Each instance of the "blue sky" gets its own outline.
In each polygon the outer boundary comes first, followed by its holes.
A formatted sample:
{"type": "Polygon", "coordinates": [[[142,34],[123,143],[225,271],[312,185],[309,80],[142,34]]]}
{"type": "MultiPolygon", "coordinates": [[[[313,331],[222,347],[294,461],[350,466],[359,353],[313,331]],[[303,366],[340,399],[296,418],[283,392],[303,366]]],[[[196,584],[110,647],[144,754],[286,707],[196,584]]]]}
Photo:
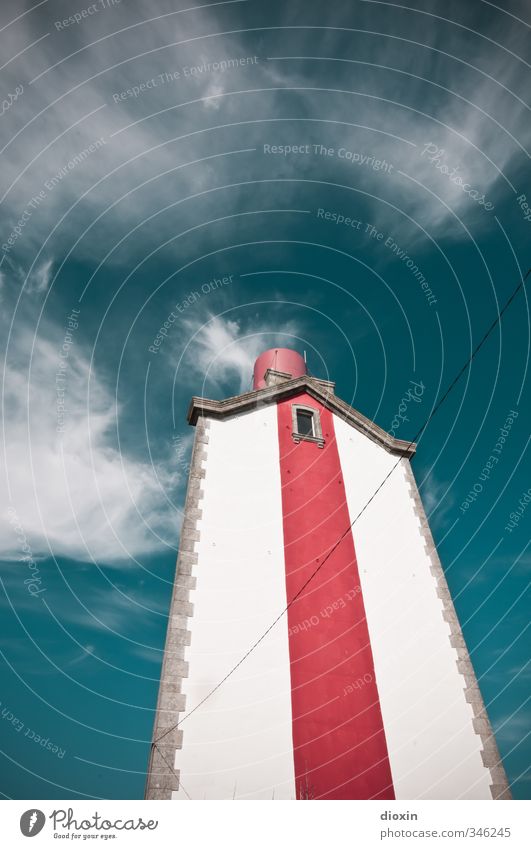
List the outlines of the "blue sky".
{"type": "MultiPolygon", "coordinates": [[[[276,344],[306,350],[312,374],[335,380],[339,396],[389,431],[412,380],[425,386],[420,404],[409,404],[395,435],[411,439],[530,264],[529,10],[524,2],[429,2],[398,6],[381,2],[226,2],[184,11],[190,4],[121,2],[113,5],[57,2],[2,4],[0,29],[3,58],[0,305],[3,370],[3,422],[0,531],[3,678],[1,724],[3,795],[13,798],[142,798],[191,441],[185,415],[191,394],[220,398],[248,389],[254,358],[276,344]]],[[[522,292],[452,395],[423,434],[413,465],[515,796],[529,799],[528,533],[529,302],[522,292]],[[483,472],[503,429],[507,434],[496,466],[483,472]]]]}

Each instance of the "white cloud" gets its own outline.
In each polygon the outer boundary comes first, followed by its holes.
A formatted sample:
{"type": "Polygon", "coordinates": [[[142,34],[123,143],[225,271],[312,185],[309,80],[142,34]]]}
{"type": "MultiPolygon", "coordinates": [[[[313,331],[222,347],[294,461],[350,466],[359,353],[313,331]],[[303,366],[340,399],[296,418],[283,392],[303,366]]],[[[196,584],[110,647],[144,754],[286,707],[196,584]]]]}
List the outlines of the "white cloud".
{"type": "MultiPolygon", "coordinates": [[[[97,47],[87,50],[86,29],[73,27],[64,33],[55,32],[3,71],[5,92],[12,92],[23,79],[25,92],[5,115],[0,196],[7,192],[3,205],[5,242],[23,213],[27,219],[9,252],[11,257],[48,247],[45,242],[54,227],[72,205],[77,204],[57,227],[60,240],[70,246],[93,220],[128,191],[131,199],[119,206],[120,216],[78,245],[77,253],[93,259],[93,245],[105,250],[114,244],[118,223],[126,230],[176,199],[174,179],[179,184],[179,198],[198,192],[210,185],[212,174],[206,166],[179,168],[186,162],[212,154],[208,129],[177,149],[169,140],[200,129],[200,113],[220,108],[221,74],[209,71],[203,76],[183,76],[183,66],[196,64],[198,47],[204,50],[204,62],[242,54],[236,39],[226,37],[218,43],[198,40],[198,32],[216,32],[219,9],[199,8],[180,14],[169,5],[170,17],[155,17],[166,10],[158,2],[151,12],[154,20],[147,22],[144,3],[123,4],[122,17],[114,16],[114,26],[129,26],[122,36],[109,33],[109,11],[90,20],[97,47]],[[137,96],[115,101],[113,96],[165,74],[180,72],[180,78],[163,82],[137,96]],[[134,191],[140,182],[177,168],[173,177],[155,181],[146,190],[134,191]],[[179,41],[179,52],[166,49],[167,42],[179,41]],[[160,118],[141,120],[146,116],[168,108],[160,118]],[[45,196],[35,207],[29,205],[40,192],[45,196]],[[176,107],[191,100],[200,102],[185,109],[176,107]],[[113,138],[113,133],[132,124],[131,128],[113,138]],[[70,53],[73,58],[52,66],[70,53]],[[97,40],[97,27],[102,24],[101,38],[97,40]]],[[[42,35],[42,18],[30,15],[18,22],[13,50],[22,49],[42,35]]],[[[159,236],[175,233],[168,216],[156,221],[159,236]]],[[[230,166],[222,157],[216,160],[216,173],[223,180],[230,166]]],[[[238,74],[248,70],[231,71],[235,89],[239,87],[238,74]]],[[[131,247],[140,247],[141,230],[131,247]]]]}
{"type": "Polygon", "coordinates": [[[451,484],[436,479],[432,471],[429,471],[426,475],[420,474],[416,474],[417,482],[420,486],[424,507],[430,523],[434,527],[438,528],[446,526],[446,518],[453,510],[455,503],[455,498],[451,491],[451,484]]]}
{"type": "Polygon", "coordinates": [[[251,325],[242,330],[240,322],[219,316],[213,316],[202,323],[196,320],[188,319],[184,324],[190,341],[185,356],[185,366],[192,374],[201,378],[204,384],[210,382],[216,385],[221,396],[227,384],[237,382],[237,392],[243,392],[251,390],[253,364],[260,353],[275,346],[299,348],[300,331],[294,322],[278,322],[275,326],[251,325]]]}
{"type": "MultiPolygon", "coordinates": [[[[394,177],[360,167],[338,164],[344,183],[374,195],[371,211],[375,224],[404,238],[419,231],[379,199],[383,197],[398,205],[434,235],[464,236],[452,214],[481,216],[482,209],[419,154],[428,141],[443,149],[449,168],[458,168],[464,179],[494,202],[509,190],[498,169],[514,176],[516,162],[526,162],[521,147],[530,143],[531,134],[520,63],[509,54],[524,54],[525,36],[508,17],[494,30],[488,19],[478,28],[507,48],[498,50],[478,33],[476,38],[456,27],[443,38],[441,27],[424,15],[411,13],[407,32],[395,21],[397,39],[375,39],[371,59],[379,74],[361,64],[343,63],[345,35],[333,27],[373,27],[378,7],[366,3],[353,14],[349,4],[329,5],[321,14],[320,53],[334,61],[314,63],[310,72],[297,61],[261,61],[241,68],[179,78],[115,103],[113,96],[160,74],[254,53],[255,42],[237,34],[203,40],[199,34],[223,31],[228,8],[220,6],[167,17],[130,27],[146,16],[142,4],[131,2],[121,10],[92,17],[93,35],[103,37],[88,51],[82,26],[55,33],[3,70],[6,93],[55,64],[65,51],[76,55],[34,81],[5,115],[6,139],[31,122],[4,151],[0,191],[9,190],[4,206],[6,238],[35,193],[45,190],[46,200],[35,210],[13,252],[42,246],[51,229],[70,205],[84,198],[60,225],[61,238],[69,244],[110,204],[145,180],[191,160],[236,147],[259,147],[265,141],[319,143],[345,148],[394,163],[394,177]],[[330,123],[263,125],[244,122],[283,116],[286,102],[292,104],[289,115],[316,118],[330,123]],[[204,123],[205,114],[218,121],[234,126],[225,144],[204,123]],[[70,169],[69,163],[97,139],[105,143],[70,169]],[[126,22],[130,29],[118,36],[110,35],[110,14],[116,27],[126,22]],[[192,139],[165,145],[166,140],[196,132],[192,139]],[[45,181],[67,170],[55,186],[46,190],[45,181]],[[231,91],[254,89],[257,95],[230,96],[231,91]],[[392,135],[411,140],[418,148],[404,144],[392,135]],[[421,185],[397,175],[399,168],[421,185]],[[172,40],[180,43],[177,51],[166,47],[172,40]],[[203,97],[203,103],[180,106],[203,97]],[[113,138],[113,132],[134,125],[113,138]]],[[[175,179],[179,198],[231,180],[242,172],[240,156],[216,158],[211,164],[188,167],[133,194],[113,219],[113,226],[100,228],[76,249],[92,259],[94,242],[101,250],[113,244],[118,222],[125,230],[175,200],[175,179]]],[[[257,155],[255,177],[298,175],[308,166],[319,175],[321,165],[310,158],[306,167],[299,156],[273,166],[257,155]]],[[[28,15],[17,24],[13,51],[21,50],[43,33],[40,18],[28,15]]],[[[315,33],[304,29],[296,33],[295,48],[299,55],[313,55],[315,33]]],[[[175,232],[175,220],[170,215],[156,220],[160,241],[175,232]]],[[[287,204],[301,191],[299,186],[284,184],[280,195],[287,204]]],[[[152,243],[153,233],[143,228],[129,247],[144,250],[143,236],[152,243]]],[[[257,190],[262,201],[281,192],[278,186],[261,185],[257,190]]],[[[302,3],[283,11],[288,22],[295,20],[302,3]]],[[[152,14],[173,10],[169,4],[156,2],[152,14]]],[[[354,193],[341,202],[355,206],[359,197],[354,193]]],[[[489,226],[492,218],[485,212],[480,220],[489,226]]],[[[237,190],[232,191],[230,202],[237,206],[237,190]]]]}
{"type": "Polygon", "coordinates": [[[502,741],[507,746],[511,745],[516,748],[520,744],[528,737],[530,717],[528,712],[523,711],[523,704],[513,712],[502,716],[494,723],[494,729],[496,737],[502,741]]]}
{"type": "Polygon", "coordinates": [[[52,277],[53,259],[49,259],[39,264],[33,271],[26,282],[26,293],[31,294],[31,293],[42,294],[47,290],[52,277]]]}
{"type": "Polygon", "coordinates": [[[224,88],[220,83],[212,82],[207,88],[203,96],[204,98],[204,107],[208,109],[217,110],[219,109],[221,104],[220,97],[224,92],[224,88]]]}
{"type": "MultiPolygon", "coordinates": [[[[37,337],[32,329],[33,304],[26,299],[12,328],[8,358],[3,364],[3,441],[7,449],[0,466],[0,502],[7,507],[0,514],[0,559],[18,559],[25,540],[35,561],[50,554],[88,561],[112,563],[176,545],[179,519],[174,503],[182,494],[178,487],[186,483],[193,434],[186,429],[167,444],[156,464],[120,452],[116,433],[121,423],[120,408],[113,391],[81,345],[83,315],[70,315],[64,326],[41,319],[37,337]],[[9,505],[15,513],[18,533],[6,510],[9,505]]],[[[189,342],[178,368],[180,383],[200,391],[207,385],[207,394],[223,397],[250,389],[254,360],[264,349],[276,346],[301,347],[296,323],[271,320],[271,324],[247,323],[244,331],[240,322],[216,315],[203,321],[187,319],[184,326],[189,342]]],[[[18,285],[15,274],[5,289],[13,302],[18,285]]]]}
{"type": "Polygon", "coordinates": [[[71,659],[63,663],[63,666],[68,668],[74,666],[78,666],[86,661],[90,657],[94,654],[95,650],[95,646],[91,644],[87,644],[81,647],[81,652],[77,654],[71,659]]]}
{"type": "MultiPolygon", "coordinates": [[[[119,452],[113,442],[118,411],[114,397],[74,342],[69,348],[63,384],[60,372],[62,337],[56,334],[59,341],[51,342],[51,333],[34,341],[29,331],[19,332],[4,373],[3,426],[7,454],[0,480],[0,499],[3,504],[11,504],[34,557],[51,552],[79,559],[108,562],[138,556],[162,547],[162,537],[174,542],[177,530],[175,514],[168,507],[166,498],[174,492],[180,474],[172,465],[156,468],[119,452]],[[58,389],[64,389],[64,433],[59,433],[63,420],[58,389]],[[30,351],[34,343],[30,374],[22,353],[30,351]]],[[[20,556],[20,540],[5,512],[0,517],[0,557],[7,559],[20,556]]]]}

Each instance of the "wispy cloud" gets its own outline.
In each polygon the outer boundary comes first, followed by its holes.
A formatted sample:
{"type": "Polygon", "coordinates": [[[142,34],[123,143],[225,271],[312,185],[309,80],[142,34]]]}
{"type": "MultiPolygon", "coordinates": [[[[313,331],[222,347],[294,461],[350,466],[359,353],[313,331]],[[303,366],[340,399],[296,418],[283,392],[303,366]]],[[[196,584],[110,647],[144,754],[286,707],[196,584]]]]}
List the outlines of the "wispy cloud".
{"type": "MultiPolygon", "coordinates": [[[[8,456],[3,457],[0,490],[2,504],[12,504],[35,557],[51,552],[79,559],[108,562],[137,556],[174,542],[177,528],[166,499],[174,494],[181,475],[170,462],[156,467],[120,452],[115,436],[120,408],[102,379],[90,364],[87,354],[72,343],[63,369],[61,330],[43,326],[39,338],[33,339],[29,328],[19,330],[13,342],[9,361],[4,363],[3,428],[8,456]],[[34,349],[30,360],[26,355],[34,349]]],[[[0,558],[18,557],[16,537],[6,515],[0,516],[0,558]]]]}
{"type": "MultiPolygon", "coordinates": [[[[527,162],[524,150],[531,141],[531,125],[521,73],[525,34],[506,16],[485,17],[477,31],[438,25],[420,11],[389,11],[394,17],[393,39],[372,32],[380,5],[356,4],[355,19],[350,4],[322,6],[314,23],[322,26],[317,57],[313,28],[292,30],[293,48],[267,48],[257,62],[220,73],[212,71],[186,77],[182,68],[256,53],[255,38],[233,32],[220,38],[202,37],[229,29],[236,7],[244,22],[252,4],[221,5],[157,17],[145,23],[145,5],[132,2],[120,9],[93,16],[89,25],[97,43],[88,50],[82,25],[59,33],[42,14],[31,14],[17,22],[15,47],[22,49],[49,29],[51,35],[4,69],[4,88],[11,92],[23,81],[24,93],[3,117],[7,131],[0,190],[4,193],[5,237],[38,191],[47,196],[24,227],[24,246],[40,249],[64,213],[58,236],[66,245],[134,186],[147,183],[118,208],[124,232],[175,199],[175,178],[181,198],[242,178],[239,157],[223,156],[198,167],[181,167],[187,162],[212,154],[213,131],[204,122],[207,115],[233,128],[216,151],[256,147],[256,176],[303,176],[309,166],[301,156],[274,162],[259,158],[262,141],[295,141],[320,144],[341,147],[393,163],[390,176],[337,159],[337,181],[362,190],[376,224],[407,237],[425,228],[434,236],[462,237],[464,232],[455,215],[490,220],[466,193],[421,155],[427,142],[438,146],[449,169],[457,168],[464,181],[493,201],[510,190],[505,178],[519,181],[518,165],[527,162]],[[134,96],[126,93],[163,73],[181,74],[134,96]],[[272,125],[255,120],[283,117],[285,102],[297,124],[272,125]],[[355,59],[344,49],[347,39],[358,48],[355,59]],[[178,167],[171,179],[156,179],[178,167]],[[397,202],[403,216],[385,202],[397,202]],[[104,140],[95,151],[88,149],[97,140],[104,140]],[[312,57],[304,65],[295,55],[312,57]],[[126,22],[127,31],[113,35],[126,22]],[[230,94],[250,90],[257,94],[230,94]]],[[[104,227],[91,229],[76,250],[90,256],[93,245],[113,246],[115,233],[104,227]]],[[[314,21],[313,9],[301,3],[284,8],[284,22],[291,26],[303,8],[308,22],[314,21]]],[[[159,237],[175,232],[175,221],[163,216],[156,220],[159,237]]],[[[278,187],[262,184],[259,198],[278,197],[278,187]]],[[[288,202],[300,189],[285,183],[281,197],[288,202]]],[[[142,251],[143,228],[130,246],[142,251]]],[[[355,194],[343,198],[356,206],[362,199],[355,194]]]]}
{"type": "Polygon", "coordinates": [[[184,322],[190,342],[185,355],[186,368],[193,375],[202,379],[203,386],[213,384],[221,394],[228,384],[236,385],[239,392],[248,391],[251,387],[253,366],[258,355],[266,349],[277,346],[297,348],[301,333],[297,324],[292,321],[274,324],[248,323],[244,328],[240,321],[228,319],[222,316],[209,316],[206,320],[188,319],[184,322]]]}
{"type": "Polygon", "coordinates": [[[31,294],[31,293],[42,294],[48,289],[52,277],[53,259],[48,259],[38,265],[33,271],[26,282],[26,293],[31,294]]]}
{"type": "Polygon", "coordinates": [[[64,663],[65,667],[70,668],[74,666],[78,666],[83,663],[94,654],[95,646],[91,644],[87,644],[82,646],[80,652],[64,663]]]}
{"type": "Polygon", "coordinates": [[[528,710],[524,710],[524,704],[521,707],[513,712],[500,717],[496,722],[494,726],[496,737],[505,743],[503,744],[517,746],[523,743],[529,733],[530,714],[528,710]]]}
{"type": "MultiPolygon", "coordinates": [[[[174,504],[179,498],[187,478],[187,461],[193,435],[186,430],[162,447],[155,464],[124,453],[117,441],[122,407],[83,347],[75,325],[83,320],[70,321],[72,328],[41,320],[38,336],[34,336],[30,322],[21,317],[12,336],[8,358],[3,364],[4,379],[3,402],[6,455],[3,459],[0,492],[2,502],[13,507],[36,560],[49,554],[68,556],[78,560],[113,563],[175,545],[179,526],[174,504]]],[[[257,318],[245,323],[222,316],[195,316],[182,322],[188,344],[179,361],[181,385],[194,385],[194,391],[221,397],[250,389],[253,363],[261,350],[278,345],[297,347],[301,332],[295,322],[270,319],[265,324],[257,318]]],[[[0,516],[0,559],[18,558],[17,537],[6,513],[0,516]]]]}
{"type": "Polygon", "coordinates": [[[432,470],[425,475],[419,476],[418,480],[425,510],[429,520],[433,526],[438,528],[447,526],[447,517],[452,511],[455,505],[455,496],[452,494],[451,485],[436,478],[432,470]]]}

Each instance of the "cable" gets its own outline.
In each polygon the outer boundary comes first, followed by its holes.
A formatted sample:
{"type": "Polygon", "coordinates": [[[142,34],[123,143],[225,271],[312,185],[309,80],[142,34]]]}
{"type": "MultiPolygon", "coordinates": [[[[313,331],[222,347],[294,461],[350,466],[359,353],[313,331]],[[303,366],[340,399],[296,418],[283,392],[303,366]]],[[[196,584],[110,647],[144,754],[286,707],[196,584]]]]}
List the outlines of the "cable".
{"type": "MultiPolygon", "coordinates": [[[[177,780],[179,788],[183,790],[188,799],[191,800],[191,797],[183,786],[179,776],[169,762],[165,757],[162,752],[159,746],[154,742],[151,748],[157,750],[160,756],[165,763],[173,774],[177,780]]],[[[149,773],[148,776],[149,779],[149,773]]]]}
{"type": "Polygon", "coordinates": [[[234,673],[265,638],[294,603],[325,564],[351,530],[354,525],[363,514],[413,445],[429,424],[487,340],[518,293],[522,289],[527,278],[531,272],[531,267],[515,289],[463,366],[452,381],[423,424],[403,451],[394,465],[348,527],[344,531],[316,569],[312,573],[267,629],[242,657],[206,696],[191,710],[187,713],[174,725],[167,729],[157,738],[153,741],[152,746],[156,745],[164,736],[176,728],[202,706],[227,680],[234,673]]]}

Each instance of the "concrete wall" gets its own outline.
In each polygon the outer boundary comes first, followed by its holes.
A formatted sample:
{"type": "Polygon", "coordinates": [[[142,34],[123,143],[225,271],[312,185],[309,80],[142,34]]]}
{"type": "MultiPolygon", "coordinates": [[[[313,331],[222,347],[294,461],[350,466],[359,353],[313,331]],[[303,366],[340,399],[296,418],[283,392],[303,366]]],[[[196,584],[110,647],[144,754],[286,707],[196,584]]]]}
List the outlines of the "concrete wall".
{"type": "MultiPolygon", "coordinates": [[[[172,794],[173,799],[295,798],[292,710],[288,618],[284,615],[254,651],[197,711],[193,711],[253,645],[287,604],[277,404],[272,404],[223,420],[210,419],[201,493],[200,509],[182,547],[191,571],[186,600],[191,645],[184,647],[182,692],[179,696],[180,724],[176,739],[183,738],[173,765],[180,777],[180,789],[172,794]]],[[[397,799],[440,798],[491,798],[492,784],[500,798],[508,797],[504,773],[436,554],[425,548],[431,541],[407,460],[403,460],[354,527],[353,536],[394,790],[397,799]]],[[[334,426],[350,520],[352,521],[398,459],[334,414],[334,426]]],[[[328,507],[323,497],[323,516],[328,507]]]]}
{"type": "Polygon", "coordinates": [[[182,719],[201,701],[263,633],[286,604],[279,456],[276,404],[271,405],[229,420],[210,422],[201,519],[197,523],[201,538],[194,545],[199,557],[193,573],[197,578],[197,588],[189,594],[195,609],[188,625],[192,636],[184,658],[189,662],[188,677],[182,682],[187,705],[181,720],[184,747],[176,752],[175,767],[180,770],[180,790],[172,795],[176,799],[295,798],[292,740],[290,673],[287,620],[285,615],[270,634],[208,702],[188,718],[182,719]]]}
{"type": "MultiPolygon", "coordinates": [[[[450,641],[450,625],[443,617],[443,603],[438,594],[420,519],[416,514],[407,475],[406,460],[400,460],[400,464],[354,527],[354,539],[396,798],[411,799],[490,799],[491,776],[481,757],[482,741],[473,728],[474,712],[465,697],[465,681],[457,666],[458,656],[450,641]]],[[[351,522],[398,459],[345,423],[336,415],[335,427],[351,522]]]]}

